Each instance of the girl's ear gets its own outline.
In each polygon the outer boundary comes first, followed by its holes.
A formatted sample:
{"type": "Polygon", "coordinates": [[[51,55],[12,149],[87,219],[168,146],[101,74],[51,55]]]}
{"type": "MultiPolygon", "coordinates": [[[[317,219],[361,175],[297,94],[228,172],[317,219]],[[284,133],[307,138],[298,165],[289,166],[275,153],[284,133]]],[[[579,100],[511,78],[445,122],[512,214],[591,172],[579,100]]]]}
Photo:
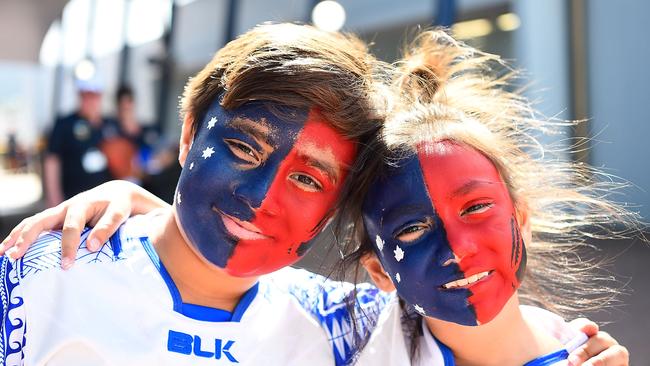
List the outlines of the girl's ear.
{"type": "Polygon", "coordinates": [[[516,213],[517,217],[517,221],[520,227],[522,238],[525,243],[530,243],[532,240],[532,231],[529,218],[528,211],[525,207],[524,209],[517,210],[516,213]]]}
{"type": "Polygon", "coordinates": [[[179,145],[179,163],[183,166],[189,152],[192,146],[193,138],[193,128],[192,128],[194,121],[193,117],[190,113],[186,113],[183,121],[181,135],[179,145]]]}
{"type": "Polygon", "coordinates": [[[390,292],[395,290],[395,287],[392,281],[390,276],[385,272],[382,265],[377,257],[375,253],[366,253],[361,257],[360,261],[363,266],[366,270],[374,283],[379,289],[386,292],[390,292]]]}

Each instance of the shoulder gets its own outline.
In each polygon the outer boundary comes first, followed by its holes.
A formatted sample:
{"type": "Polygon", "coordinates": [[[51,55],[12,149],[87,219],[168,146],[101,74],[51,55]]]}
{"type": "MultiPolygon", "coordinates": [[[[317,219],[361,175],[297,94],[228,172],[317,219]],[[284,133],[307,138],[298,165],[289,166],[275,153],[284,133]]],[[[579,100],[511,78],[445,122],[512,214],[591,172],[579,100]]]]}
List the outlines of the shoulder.
{"type": "Polygon", "coordinates": [[[80,119],[80,116],[75,112],[66,115],[60,116],[55,120],[55,125],[63,126],[67,126],[71,125],[75,122],[80,119]]]}
{"type": "Polygon", "coordinates": [[[561,316],[544,309],[532,306],[524,305],[520,305],[520,309],[526,321],[541,329],[562,343],[565,344],[581,334],[580,332],[569,325],[561,316]]]}
{"type": "Polygon", "coordinates": [[[301,269],[287,268],[271,274],[270,278],[276,286],[283,288],[299,303],[302,308],[318,321],[328,337],[333,347],[336,364],[350,364],[361,346],[366,342],[375,326],[382,311],[392,298],[392,294],[382,292],[375,287],[367,283],[355,284],[333,280],[301,269]]]}
{"type": "MultiPolygon", "coordinates": [[[[144,250],[140,241],[147,236],[142,229],[146,227],[143,216],[130,219],[121,226],[97,252],[92,252],[87,249],[87,239],[91,228],[86,228],[82,231],[80,242],[75,261],[75,266],[80,266],[119,261],[131,256],[135,251],[144,250]]],[[[20,280],[36,275],[37,273],[59,269],[61,265],[61,243],[62,235],[61,231],[49,231],[41,234],[32,246],[28,250],[23,258],[16,260],[14,264],[17,276],[20,280]]]]}

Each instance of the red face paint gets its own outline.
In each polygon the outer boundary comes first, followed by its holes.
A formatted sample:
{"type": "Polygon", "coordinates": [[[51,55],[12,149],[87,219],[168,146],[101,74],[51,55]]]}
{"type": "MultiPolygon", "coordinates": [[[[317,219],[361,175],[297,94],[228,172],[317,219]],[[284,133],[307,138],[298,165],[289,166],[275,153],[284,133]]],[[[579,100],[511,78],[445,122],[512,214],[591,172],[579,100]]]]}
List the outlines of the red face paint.
{"type": "Polygon", "coordinates": [[[296,139],[294,146],[281,163],[260,207],[254,209],[254,218],[251,223],[269,238],[252,240],[240,239],[237,243],[225,269],[232,275],[241,276],[250,276],[268,273],[296,262],[305,252],[304,245],[318,233],[327,219],[340,192],[348,171],[348,167],[352,164],[356,154],[355,144],[341,136],[316,111],[310,111],[307,121],[296,139]]]}
{"type": "Polygon", "coordinates": [[[487,272],[489,275],[466,287],[470,292],[469,301],[475,311],[478,324],[484,324],[493,319],[502,309],[505,304],[519,286],[525,266],[525,251],[515,210],[507,188],[494,164],[474,148],[447,141],[433,143],[422,144],[418,149],[418,154],[428,192],[436,212],[443,223],[449,245],[455,256],[455,261],[466,278],[487,272]]]}

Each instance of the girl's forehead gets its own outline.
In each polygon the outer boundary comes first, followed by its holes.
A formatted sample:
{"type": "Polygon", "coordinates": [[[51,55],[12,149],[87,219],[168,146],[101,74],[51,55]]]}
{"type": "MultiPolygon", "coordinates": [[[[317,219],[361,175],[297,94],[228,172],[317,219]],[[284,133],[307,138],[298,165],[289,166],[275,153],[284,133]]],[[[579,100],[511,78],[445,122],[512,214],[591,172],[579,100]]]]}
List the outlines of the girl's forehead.
{"type": "Polygon", "coordinates": [[[464,179],[473,177],[478,178],[483,177],[495,180],[501,180],[499,171],[492,161],[480,151],[469,145],[457,142],[445,140],[443,141],[422,143],[417,146],[417,158],[422,171],[427,179],[448,180],[450,183],[457,179],[464,179]]]}

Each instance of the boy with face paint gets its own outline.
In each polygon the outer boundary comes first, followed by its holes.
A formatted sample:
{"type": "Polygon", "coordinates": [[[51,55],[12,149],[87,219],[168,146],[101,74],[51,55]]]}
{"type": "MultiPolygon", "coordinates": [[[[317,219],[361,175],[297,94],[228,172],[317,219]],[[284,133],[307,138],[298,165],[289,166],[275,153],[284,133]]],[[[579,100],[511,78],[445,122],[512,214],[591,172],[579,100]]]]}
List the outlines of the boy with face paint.
{"type": "MultiPolygon", "coordinates": [[[[183,141],[186,149],[180,153],[185,166],[175,201],[178,221],[191,250],[203,260],[234,277],[265,273],[301,255],[308,246],[300,239],[319,229],[328,215],[325,203],[331,197],[332,188],[341,178],[333,168],[325,168],[338,155],[344,161],[351,150],[326,128],[312,110],[282,110],[272,113],[259,103],[250,103],[236,112],[221,108],[215,102],[208,109],[193,139],[186,134],[188,123],[184,125],[183,141]],[[302,226],[292,227],[277,219],[283,208],[295,208],[302,226]],[[321,201],[306,198],[317,192],[325,192],[321,201]],[[217,157],[226,164],[211,167],[208,162],[217,157]],[[211,238],[220,238],[218,246],[205,245],[211,238]],[[273,194],[282,190],[294,192],[292,197],[273,194]],[[276,150],[278,140],[290,142],[276,150]],[[297,127],[288,121],[307,120],[297,127]],[[216,222],[218,225],[198,225],[199,222],[216,222]],[[247,255],[256,250],[262,251],[260,256],[247,255]],[[316,214],[306,216],[307,208],[316,214]]],[[[475,246],[449,247],[450,235],[434,231],[435,224],[450,223],[449,216],[436,209],[433,197],[446,197],[450,187],[461,185],[460,194],[483,186],[458,182],[469,179],[466,172],[485,175],[481,179],[495,183],[501,179],[497,170],[472,149],[443,142],[421,144],[421,154],[402,162],[380,185],[374,186],[366,201],[366,221],[380,258],[395,261],[384,263],[400,295],[424,313],[437,314],[443,319],[462,324],[486,323],[512,295],[519,284],[525,263],[524,240],[510,240],[509,257],[494,255],[485,263],[498,265],[498,300],[469,302],[467,291],[460,290],[461,295],[439,300],[425,285],[414,289],[409,285],[439,281],[439,270],[458,274],[475,269],[459,266],[460,258],[476,251],[475,246]],[[449,151],[451,160],[443,177],[458,177],[452,182],[446,182],[434,174],[425,175],[446,159],[447,155],[428,154],[429,151],[449,151]],[[448,259],[433,267],[423,258],[444,257],[448,259]],[[472,310],[489,303],[481,313],[472,310]],[[429,247],[415,242],[437,244],[429,247]]],[[[306,310],[317,317],[333,342],[336,364],[349,364],[355,352],[354,347],[367,341],[354,342],[350,327],[357,325],[360,336],[368,336],[371,329],[377,330],[360,356],[358,364],[409,364],[408,342],[401,329],[409,321],[392,302],[394,298],[365,285],[358,288],[357,305],[363,307],[363,315],[352,324],[345,302],[351,288],[307,276],[317,281],[305,282],[303,271],[284,271],[273,276],[279,286],[286,286],[306,310]],[[376,318],[387,301],[390,306],[376,318]]],[[[490,252],[502,249],[505,237],[520,238],[513,230],[519,227],[512,219],[524,221],[516,213],[509,196],[500,183],[491,193],[503,208],[493,221],[498,222],[508,215],[507,224],[495,225],[496,230],[489,237],[478,231],[471,233],[489,245],[490,252]]],[[[556,336],[553,344],[565,343],[567,334],[572,335],[560,318],[538,309],[528,309],[537,319],[537,324],[556,336]]],[[[421,361],[434,364],[454,361],[445,359],[430,335],[420,350],[421,361]]],[[[51,215],[47,221],[58,220],[81,207],[78,200],[51,215]]],[[[367,267],[379,286],[387,290],[386,277],[376,277],[379,262],[366,260],[367,267]]],[[[90,235],[86,229],[83,238],[105,234],[102,223],[114,212],[109,209],[90,235]]],[[[468,213],[479,214],[494,202],[479,202],[465,209],[468,213]]],[[[112,191],[106,186],[97,192],[118,197],[132,189],[124,187],[112,191]]],[[[452,281],[444,285],[462,287],[467,285],[452,281]]],[[[604,344],[600,345],[592,356],[613,343],[604,344]]],[[[85,196],[81,201],[97,201],[97,197],[85,196]]],[[[184,345],[182,336],[175,335],[179,345],[184,345]]],[[[128,202],[137,211],[148,211],[128,202]]],[[[87,253],[82,241],[81,258],[87,253]]],[[[292,325],[291,333],[299,332],[292,325]]]]}
{"type": "MultiPolygon", "coordinates": [[[[127,221],[96,254],[82,248],[76,257],[79,263],[64,276],[60,270],[61,232],[51,232],[41,237],[21,260],[2,259],[2,281],[3,315],[0,356],[3,364],[58,365],[103,364],[107,365],[180,364],[207,365],[258,365],[264,362],[281,365],[333,365],[334,360],[329,341],[317,322],[309,316],[295,298],[269,278],[261,276],[294,263],[308,251],[311,241],[334,214],[338,198],[356,156],[357,143],[370,139],[379,125],[374,117],[372,72],[376,62],[357,39],[337,33],[324,32],[308,26],[282,24],[258,26],[222,48],[205,68],[187,84],[182,103],[183,121],[179,161],[183,167],[173,208],[127,221]]],[[[81,246],[96,249],[99,243],[87,240],[85,230],[81,246]]]]}

